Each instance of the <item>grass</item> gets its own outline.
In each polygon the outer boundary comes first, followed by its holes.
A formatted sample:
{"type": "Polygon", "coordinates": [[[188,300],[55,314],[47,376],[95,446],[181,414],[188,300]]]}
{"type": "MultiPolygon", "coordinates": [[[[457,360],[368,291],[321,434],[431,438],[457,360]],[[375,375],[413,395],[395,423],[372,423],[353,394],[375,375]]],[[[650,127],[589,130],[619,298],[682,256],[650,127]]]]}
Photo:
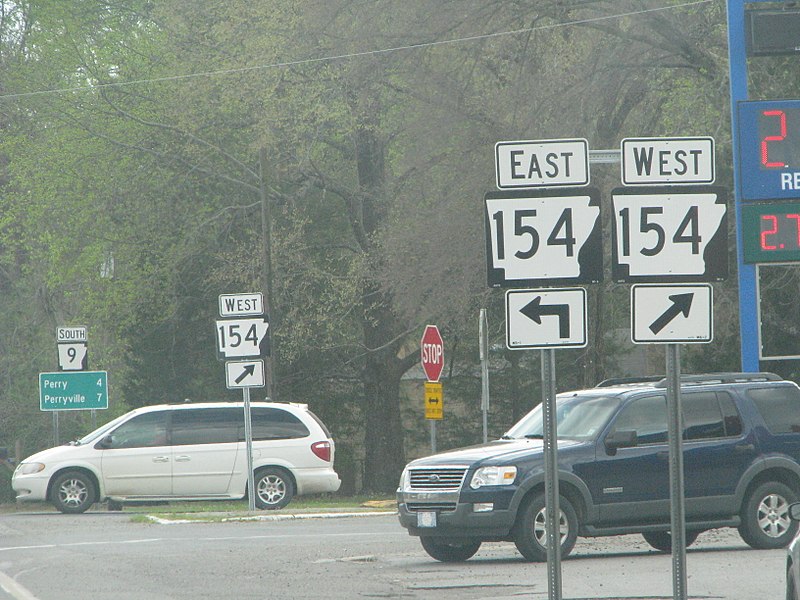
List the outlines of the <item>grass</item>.
{"type": "MultiPolygon", "coordinates": [[[[326,494],[317,496],[303,496],[295,498],[286,508],[276,511],[258,511],[259,514],[290,514],[296,512],[320,512],[327,511],[344,512],[353,511],[362,512],[394,510],[396,506],[394,498],[386,496],[342,496],[326,494]]],[[[140,515],[144,513],[166,518],[202,519],[222,513],[227,516],[249,514],[247,500],[206,501],[141,504],[128,504],[123,507],[123,512],[140,515]]],[[[51,504],[45,503],[7,503],[0,505],[0,513],[7,513],[37,511],[55,511],[51,504]]],[[[96,504],[92,510],[105,510],[105,504],[96,504]]]]}

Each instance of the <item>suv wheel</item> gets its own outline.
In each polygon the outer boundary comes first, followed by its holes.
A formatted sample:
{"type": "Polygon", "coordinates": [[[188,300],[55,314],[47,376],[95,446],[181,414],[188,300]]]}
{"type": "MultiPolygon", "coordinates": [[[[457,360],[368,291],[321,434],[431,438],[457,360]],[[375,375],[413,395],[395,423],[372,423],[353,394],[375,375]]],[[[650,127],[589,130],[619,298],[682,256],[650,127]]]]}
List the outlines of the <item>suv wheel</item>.
{"type": "Polygon", "coordinates": [[[279,509],[285,507],[292,499],[295,493],[295,489],[294,482],[285,470],[279,468],[269,467],[258,471],[255,476],[255,488],[256,492],[255,503],[259,509],[279,509]]]}
{"type": "MultiPolygon", "coordinates": [[[[517,549],[529,562],[543,562],[547,561],[545,502],[544,494],[538,494],[522,506],[515,525],[514,539],[517,549]]],[[[578,521],[575,511],[571,504],[565,497],[561,496],[559,500],[560,512],[560,521],[559,526],[561,541],[561,558],[566,557],[571,552],[577,539],[578,521]]]]}
{"type": "Polygon", "coordinates": [[[96,493],[95,486],[91,478],[86,473],[79,471],[68,471],[59,475],[53,482],[51,494],[51,502],[60,512],[68,514],[77,514],[85,512],[95,501],[96,493]]]}
{"type": "Polygon", "coordinates": [[[481,545],[481,541],[469,540],[451,540],[421,536],[420,541],[425,551],[433,558],[442,562],[462,562],[468,560],[477,552],[481,545]]]}
{"type": "MultiPolygon", "coordinates": [[[[643,532],[642,535],[646,542],[655,549],[662,552],[671,553],[672,549],[672,541],[670,532],[664,531],[652,531],[650,532],[643,532]]],[[[685,534],[685,546],[688,548],[697,538],[701,532],[699,531],[687,531],[685,534]]]]}
{"type": "Polygon", "coordinates": [[[760,485],[748,495],[742,508],[739,532],[743,540],[752,547],[758,549],[773,549],[785,547],[792,539],[798,528],[798,523],[792,521],[789,516],[788,511],[789,504],[797,500],[797,495],[790,487],[778,482],[768,482],[760,485]]]}

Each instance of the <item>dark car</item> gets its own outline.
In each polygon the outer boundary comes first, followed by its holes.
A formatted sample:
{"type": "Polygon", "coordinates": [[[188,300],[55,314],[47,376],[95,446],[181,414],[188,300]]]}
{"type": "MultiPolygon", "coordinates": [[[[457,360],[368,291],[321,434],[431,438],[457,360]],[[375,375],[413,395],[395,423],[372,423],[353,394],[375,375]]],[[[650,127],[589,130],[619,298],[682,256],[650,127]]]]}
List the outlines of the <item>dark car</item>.
{"type": "MultiPolygon", "coordinates": [[[[756,549],[786,547],[799,527],[788,516],[788,505],[800,499],[800,387],[771,373],[728,373],[684,376],[680,387],[683,416],[684,483],[687,546],[705,529],[736,526],[745,542],[756,549]]],[[[591,389],[557,395],[558,462],[562,556],[568,556],[578,536],[602,536],[640,533],[652,547],[665,552],[671,550],[666,388],[664,380],[602,384],[591,389]]],[[[442,453],[412,461],[403,471],[397,495],[400,523],[419,539],[428,554],[441,561],[464,561],[476,553],[483,541],[513,541],[526,560],[546,561],[543,436],[542,410],[540,405],[511,428],[501,439],[482,445],[442,453]]]]}

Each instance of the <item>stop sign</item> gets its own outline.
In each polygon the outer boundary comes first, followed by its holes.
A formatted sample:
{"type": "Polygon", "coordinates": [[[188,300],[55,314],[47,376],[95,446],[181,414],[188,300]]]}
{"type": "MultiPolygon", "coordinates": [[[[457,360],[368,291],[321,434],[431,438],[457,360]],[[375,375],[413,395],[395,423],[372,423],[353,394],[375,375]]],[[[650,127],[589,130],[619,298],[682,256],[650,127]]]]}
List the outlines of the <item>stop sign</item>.
{"type": "Polygon", "coordinates": [[[429,382],[438,382],[443,368],[443,340],[436,325],[427,325],[421,339],[421,364],[429,382]]]}

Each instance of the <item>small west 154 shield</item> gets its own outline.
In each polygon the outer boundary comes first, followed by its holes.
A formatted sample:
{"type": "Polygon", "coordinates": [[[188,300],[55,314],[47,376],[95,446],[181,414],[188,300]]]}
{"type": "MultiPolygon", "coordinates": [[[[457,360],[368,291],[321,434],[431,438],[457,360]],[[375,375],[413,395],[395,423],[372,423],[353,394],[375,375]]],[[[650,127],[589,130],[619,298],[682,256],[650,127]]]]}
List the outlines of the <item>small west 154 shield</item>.
{"type": "Polygon", "coordinates": [[[599,190],[588,187],[582,189],[490,192],[485,195],[485,228],[488,286],[493,287],[531,287],[572,283],[594,283],[602,280],[603,261],[599,190]]]}

